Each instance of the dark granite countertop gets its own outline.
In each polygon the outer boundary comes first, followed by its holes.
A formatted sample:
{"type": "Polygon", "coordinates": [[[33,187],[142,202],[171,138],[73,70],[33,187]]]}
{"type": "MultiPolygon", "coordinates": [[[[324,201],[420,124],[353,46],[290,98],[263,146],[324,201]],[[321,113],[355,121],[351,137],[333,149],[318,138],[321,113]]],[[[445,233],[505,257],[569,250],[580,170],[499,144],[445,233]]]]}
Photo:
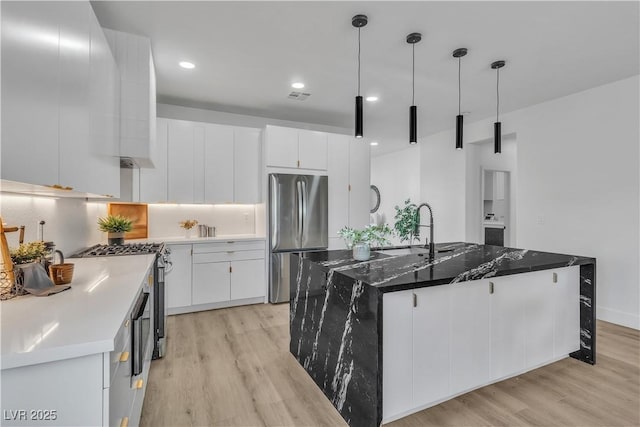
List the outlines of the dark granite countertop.
{"type": "MultiPolygon", "coordinates": [[[[496,246],[457,242],[436,244],[436,255],[431,261],[427,253],[409,254],[393,254],[378,252],[372,249],[370,261],[354,261],[351,250],[340,250],[307,252],[303,254],[304,259],[312,262],[333,273],[338,273],[378,288],[381,292],[387,292],[473,280],[556,268],[595,263],[594,258],[496,246]]],[[[384,248],[383,250],[391,250],[395,248],[384,248]]]]}

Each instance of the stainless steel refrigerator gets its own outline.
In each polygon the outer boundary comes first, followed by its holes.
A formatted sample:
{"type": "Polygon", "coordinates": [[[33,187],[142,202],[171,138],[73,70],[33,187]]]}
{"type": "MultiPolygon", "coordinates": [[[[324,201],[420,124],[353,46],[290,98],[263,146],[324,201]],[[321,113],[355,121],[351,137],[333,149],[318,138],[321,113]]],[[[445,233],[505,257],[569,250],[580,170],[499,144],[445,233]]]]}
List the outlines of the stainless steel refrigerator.
{"type": "Polygon", "coordinates": [[[295,252],[326,249],[328,245],[328,181],[327,176],[279,174],[269,174],[269,208],[270,226],[269,230],[270,270],[269,302],[274,303],[289,301],[290,271],[290,253],[295,252]]]}

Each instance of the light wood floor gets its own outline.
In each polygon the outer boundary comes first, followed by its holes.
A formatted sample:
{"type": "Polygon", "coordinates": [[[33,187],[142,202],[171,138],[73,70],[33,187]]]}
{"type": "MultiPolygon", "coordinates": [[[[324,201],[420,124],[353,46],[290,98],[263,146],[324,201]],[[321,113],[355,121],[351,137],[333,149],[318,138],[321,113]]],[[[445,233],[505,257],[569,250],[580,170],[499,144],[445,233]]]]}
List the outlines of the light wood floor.
{"type": "MultiPolygon", "coordinates": [[[[344,422],[338,413],[288,352],[288,304],[264,305],[263,304],[168,317],[168,356],[152,363],[141,422],[141,426],[345,426],[344,422]]],[[[598,322],[598,365],[591,366],[570,358],[505,381],[471,392],[388,425],[395,426],[640,426],[640,332],[603,322],[598,322]]]]}

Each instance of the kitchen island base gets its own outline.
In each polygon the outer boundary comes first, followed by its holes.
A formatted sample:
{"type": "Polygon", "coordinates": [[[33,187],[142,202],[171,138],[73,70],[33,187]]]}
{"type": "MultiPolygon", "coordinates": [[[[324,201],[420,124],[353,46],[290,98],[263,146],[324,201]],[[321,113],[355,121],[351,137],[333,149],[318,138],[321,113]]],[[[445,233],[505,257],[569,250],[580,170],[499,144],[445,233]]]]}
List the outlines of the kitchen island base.
{"type": "Polygon", "coordinates": [[[355,262],[347,251],[327,251],[295,256],[292,271],[290,326],[290,351],[349,424],[359,426],[374,426],[403,417],[469,391],[571,356],[588,363],[595,363],[594,320],[593,307],[595,259],[482,245],[458,244],[457,248],[430,260],[418,255],[390,256],[374,253],[371,261],[355,262]]]}

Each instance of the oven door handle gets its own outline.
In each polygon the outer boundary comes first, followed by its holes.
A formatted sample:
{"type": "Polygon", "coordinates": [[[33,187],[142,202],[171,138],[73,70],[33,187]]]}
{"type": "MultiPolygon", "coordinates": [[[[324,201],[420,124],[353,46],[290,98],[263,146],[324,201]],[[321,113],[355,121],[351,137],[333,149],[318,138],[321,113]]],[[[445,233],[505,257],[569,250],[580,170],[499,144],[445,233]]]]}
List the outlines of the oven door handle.
{"type": "Polygon", "coordinates": [[[149,293],[145,292],[139,298],[134,313],[132,320],[134,322],[140,319],[143,315],[145,311],[149,296],[149,293]]]}

